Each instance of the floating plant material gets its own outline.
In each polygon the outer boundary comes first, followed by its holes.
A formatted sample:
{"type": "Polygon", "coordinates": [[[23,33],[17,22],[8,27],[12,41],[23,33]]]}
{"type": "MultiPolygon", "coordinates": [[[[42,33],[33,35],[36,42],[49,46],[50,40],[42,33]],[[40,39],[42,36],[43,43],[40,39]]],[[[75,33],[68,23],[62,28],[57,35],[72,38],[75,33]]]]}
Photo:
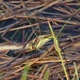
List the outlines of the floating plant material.
{"type": "Polygon", "coordinates": [[[0,80],[18,80],[23,79],[32,80],[45,80],[43,79],[50,80],[73,80],[80,79],[80,0],[0,0],[0,80]],[[56,39],[52,37],[49,27],[50,26],[51,26],[52,32],[54,29],[54,32],[56,39]],[[27,64],[31,64],[29,69],[29,66],[25,66],[27,64]],[[48,26],[49,22],[51,24],[49,25],[48,26]],[[59,49],[60,47],[60,51],[59,49]],[[62,60],[61,58],[62,56],[62,60]],[[65,75],[64,73],[65,71],[65,75]],[[46,76],[47,74],[47,78],[46,76]]]}

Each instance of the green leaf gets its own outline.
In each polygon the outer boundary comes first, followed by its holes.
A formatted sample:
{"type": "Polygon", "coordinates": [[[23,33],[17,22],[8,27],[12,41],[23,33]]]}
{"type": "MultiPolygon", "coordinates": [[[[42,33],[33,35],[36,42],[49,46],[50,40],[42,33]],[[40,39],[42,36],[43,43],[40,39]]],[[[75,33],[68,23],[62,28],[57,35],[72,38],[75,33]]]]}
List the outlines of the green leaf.
{"type": "Polygon", "coordinates": [[[79,80],[78,72],[77,67],[75,62],[74,61],[74,66],[75,70],[76,80],[79,80]]]}
{"type": "Polygon", "coordinates": [[[49,80],[50,71],[48,70],[47,70],[44,75],[44,79],[42,80],[49,80]]]}
{"type": "Polygon", "coordinates": [[[22,75],[20,80],[27,80],[27,77],[30,67],[29,65],[25,65],[22,75]]]}

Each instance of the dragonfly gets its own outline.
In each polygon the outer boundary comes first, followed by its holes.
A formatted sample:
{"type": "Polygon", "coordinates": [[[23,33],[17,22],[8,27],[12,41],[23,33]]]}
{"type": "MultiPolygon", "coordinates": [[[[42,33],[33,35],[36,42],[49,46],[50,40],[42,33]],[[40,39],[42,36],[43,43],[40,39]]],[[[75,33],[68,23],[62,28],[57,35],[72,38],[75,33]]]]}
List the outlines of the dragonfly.
{"type": "Polygon", "coordinates": [[[29,48],[32,50],[38,49],[37,50],[39,49],[53,38],[52,37],[51,35],[40,35],[38,36],[34,39],[30,42],[32,43],[29,43],[29,48]]]}

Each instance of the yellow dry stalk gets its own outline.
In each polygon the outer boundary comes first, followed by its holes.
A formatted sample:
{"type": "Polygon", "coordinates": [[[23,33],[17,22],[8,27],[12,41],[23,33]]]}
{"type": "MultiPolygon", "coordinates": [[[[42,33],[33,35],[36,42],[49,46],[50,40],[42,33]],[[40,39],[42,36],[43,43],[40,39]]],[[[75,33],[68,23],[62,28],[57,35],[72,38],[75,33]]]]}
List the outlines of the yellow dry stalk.
{"type": "Polygon", "coordinates": [[[67,80],[70,80],[66,69],[65,64],[63,61],[63,58],[61,54],[61,50],[59,46],[59,43],[55,35],[51,25],[49,21],[48,23],[49,27],[51,32],[54,43],[55,49],[58,53],[62,64],[62,67],[63,69],[67,80]]]}

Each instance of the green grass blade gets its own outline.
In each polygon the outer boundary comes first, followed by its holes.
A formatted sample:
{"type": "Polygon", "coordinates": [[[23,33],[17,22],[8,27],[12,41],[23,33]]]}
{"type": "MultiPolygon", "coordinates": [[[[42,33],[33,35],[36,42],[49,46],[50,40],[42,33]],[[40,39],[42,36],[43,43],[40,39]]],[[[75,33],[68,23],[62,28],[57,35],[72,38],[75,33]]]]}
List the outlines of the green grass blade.
{"type": "Polygon", "coordinates": [[[49,80],[50,71],[48,70],[47,70],[44,75],[44,76],[43,80],[49,80]]]}
{"type": "Polygon", "coordinates": [[[27,77],[30,67],[29,65],[25,65],[22,75],[20,80],[27,80],[27,77]]]}
{"type": "Polygon", "coordinates": [[[0,80],[2,77],[2,75],[0,75],[0,80]]]}
{"type": "Polygon", "coordinates": [[[76,80],[79,80],[78,73],[77,67],[75,61],[74,64],[75,72],[76,80]]]}
{"type": "MultiPolygon", "coordinates": [[[[67,24],[66,22],[61,28],[57,36],[58,39],[62,38],[61,37],[61,35],[59,35],[63,30],[67,24]]],[[[69,20],[66,20],[69,22],[72,18],[71,17],[67,19],[69,20]]],[[[80,11],[80,7],[77,11],[77,12],[80,11]]]]}
{"type": "Polygon", "coordinates": [[[64,72],[67,80],[69,80],[68,74],[64,63],[63,60],[61,53],[61,50],[59,46],[59,43],[55,35],[51,25],[49,21],[48,24],[53,38],[55,49],[58,53],[61,61],[64,72]]]}
{"type": "MultiPolygon", "coordinates": [[[[58,36],[57,34],[57,38],[59,38],[60,40],[61,36],[60,33],[61,33],[67,24],[66,22],[61,28],[59,31],[58,36]]],[[[66,21],[70,21],[72,19],[70,18],[66,21]]]]}

